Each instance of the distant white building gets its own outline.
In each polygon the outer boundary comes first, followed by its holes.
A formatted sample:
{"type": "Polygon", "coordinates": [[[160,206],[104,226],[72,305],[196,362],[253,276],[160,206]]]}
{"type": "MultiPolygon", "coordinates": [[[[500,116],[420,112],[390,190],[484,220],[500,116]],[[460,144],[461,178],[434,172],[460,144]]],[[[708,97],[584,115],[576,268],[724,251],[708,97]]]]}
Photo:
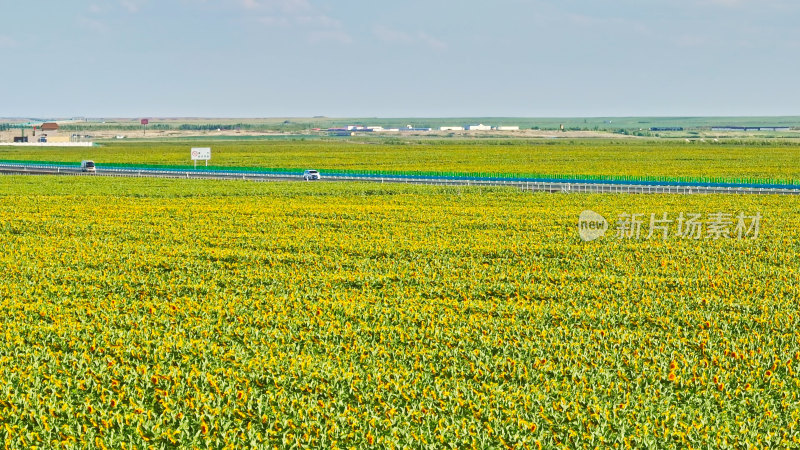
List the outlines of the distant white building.
{"type": "Polygon", "coordinates": [[[499,131],[519,131],[519,126],[498,126],[496,129],[499,131]]]}
{"type": "Polygon", "coordinates": [[[458,126],[444,126],[439,128],[440,131],[464,131],[464,127],[458,126]]]}
{"type": "Polygon", "coordinates": [[[489,131],[493,128],[492,127],[488,125],[479,124],[477,125],[468,125],[465,129],[472,131],[489,131]]]}

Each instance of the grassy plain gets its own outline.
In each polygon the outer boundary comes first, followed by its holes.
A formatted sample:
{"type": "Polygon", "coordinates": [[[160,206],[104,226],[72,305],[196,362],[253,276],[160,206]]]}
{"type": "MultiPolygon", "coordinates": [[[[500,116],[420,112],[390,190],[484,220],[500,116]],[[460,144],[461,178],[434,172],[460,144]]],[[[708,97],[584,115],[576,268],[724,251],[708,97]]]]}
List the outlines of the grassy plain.
{"type": "Polygon", "coordinates": [[[0,344],[0,440],[10,447],[231,447],[382,448],[623,447],[791,447],[800,445],[800,316],[797,311],[800,200],[776,196],[548,195],[507,190],[327,183],[262,183],[53,177],[1,177],[0,186],[0,305],[3,311],[0,344]],[[619,213],[760,213],[763,217],[758,239],[615,239],[613,235],[588,244],[577,238],[577,215],[588,207],[613,220],[619,213]]]}
{"type": "Polygon", "coordinates": [[[25,160],[78,162],[83,159],[92,159],[100,165],[117,163],[142,164],[190,165],[189,152],[190,147],[210,146],[212,150],[212,165],[220,166],[333,170],[344,169],[382,171],[389,170],[523,173],[580,175],[603,175],[725,177],[800,180],[800,144],[789,141],[714,142],[697,142],[642,140],[631,141],[561,140],[429,140],[395,138],[391,139],[325,139],[217,140],[211,141],[113,142],[90,148],[44,148],[0,147],[0,160],[25,160]]]}

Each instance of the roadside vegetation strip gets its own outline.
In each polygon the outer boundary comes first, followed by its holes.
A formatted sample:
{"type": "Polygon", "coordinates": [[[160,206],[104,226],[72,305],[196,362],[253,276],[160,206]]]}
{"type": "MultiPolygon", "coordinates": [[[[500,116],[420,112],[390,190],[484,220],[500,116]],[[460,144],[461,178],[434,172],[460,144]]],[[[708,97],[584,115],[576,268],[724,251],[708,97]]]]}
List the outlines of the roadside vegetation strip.
{"type": "Polygon", "coordinates": [[[173,141],[124,143],[111,142],[87,149],[37,149],[9,147],[0,149],[0,160],[79,162],[85,159],[92,159],[98,164],[131,164],[135,165],[184,166],[192,164],[189,155],[191,147],[212,147],[212,159],[209,163],[220,167],[324,169],[331,170],[473,173],[508,173],[577,176],[688,177],[793,180],[800,179],[800,156],[798,143],[768,142],[764,145],[756,143],[741,144],[721,143],[690,144],[672,141],[616,141],[546,140],[416,140],[409,138],[390,140],[316,140],[312,141],[282,140],[235,142],[173,141]]]}
{"type": "Polygon", "coordinates": [[[800,346],[794,337],[800,324],[797,312],[800,199],[777,197],[552,196],[462,187],[310,183],[274,184],[88,177],[0,178],[0,287],[4,334],[0,346],[0,440],[9,447],[135,448],[289,448],[572,447],[796,447],[800,413],[800,346]],[[760,213],[764,219],[758,239],[615,239],[612,235],[587,244],[578,238],[577,217],[587,207],[611,219],[622,213],[760,213]]]}
{"type": "MultiPolygon", "coordinates": [[[[800,179],[772,179],[717,177],[676,177],[583,175],[506,173],[427,171],[399,171],[393,170],[379,171],[336,169],[319,169],[321,176],[373,179],[401,179],[454,180],[484,182],[510,182],[600,184],[619,184],[649,186],[700,187],[767,189],[800,189],[800,179]]],[[[215,166],[169,165],[117,164],[96,164],[97,170],[120,171],[183,172],[200,174],[207,173],[212,174],[301,176],[304,169],[290,168],[223,167],[215,166]]],[[[0,161],[0,165],[27,167],[54,167],[74,168],[77,164],[43,161],[0,161]]]]}

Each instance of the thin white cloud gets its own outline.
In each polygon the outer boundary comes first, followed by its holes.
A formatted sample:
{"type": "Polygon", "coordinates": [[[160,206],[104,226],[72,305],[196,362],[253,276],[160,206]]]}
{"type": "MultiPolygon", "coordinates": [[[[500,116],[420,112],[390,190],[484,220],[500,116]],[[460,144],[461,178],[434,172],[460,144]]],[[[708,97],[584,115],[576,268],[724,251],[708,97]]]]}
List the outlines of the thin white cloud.
{"type": "Polygon", "coordinates": [[[403,45],[422,45],[435,50],[446,50],[448,47],[447,43],[423,31],[419,31],[412,33],[397,30],[381,25],[375,25],[372,30],[374,36],[383,41],[389,43],[403,45]]]}
{"type": "Polygon", "coordinates": [[[449,47],[445,42],[427,34],[428,33],[422,32],[418,32],[417,37],[419,41],[427,45],[427,46],[436,50],[445,50],[449,47]]]}
{"type": "Polygon", "coordinates": [[[291,29],[304,34],[310,43],[327,43],[332,42],[342,44],[349,44],[354,41],[352,37],[346,30],[341,20],[328,16],[315,7],[307,0],[236,0],[238,5],[248,12],[248,20],[270,28],[291,29]]]}
{"type": "Polygon", "coordinates": [[[131,13],[137,13],[148,0],[120,0],[120,6],[124,9],[131,13]]]}

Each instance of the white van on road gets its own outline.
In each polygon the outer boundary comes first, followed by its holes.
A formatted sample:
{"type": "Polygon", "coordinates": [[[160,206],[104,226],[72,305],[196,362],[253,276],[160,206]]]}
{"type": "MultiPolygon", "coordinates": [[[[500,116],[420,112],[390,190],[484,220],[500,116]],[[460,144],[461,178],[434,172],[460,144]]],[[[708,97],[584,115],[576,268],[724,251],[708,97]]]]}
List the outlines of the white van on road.
{"type": "Polygon", "coordinates": [[[96,172],[96,168],[94,162],[91,160],[85,160],[81,161],[81,170],[84,172],[96,172]]]}

